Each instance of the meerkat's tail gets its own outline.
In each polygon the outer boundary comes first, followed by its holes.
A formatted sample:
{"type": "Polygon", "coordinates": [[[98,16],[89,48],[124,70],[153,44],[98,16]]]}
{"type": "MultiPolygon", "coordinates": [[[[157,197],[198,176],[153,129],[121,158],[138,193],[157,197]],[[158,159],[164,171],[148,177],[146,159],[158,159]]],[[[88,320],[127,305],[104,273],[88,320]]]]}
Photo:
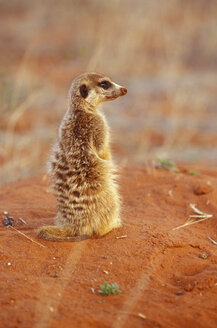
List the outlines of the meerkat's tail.
{"type": "Polygon", "coordinates": [[[37,235],[39,238],[51,241],[81,241],[89,238],[89,236],[87,235],[80,235],[76,236],[73,234],[73,230],[71,227],[63,226],[43,226],[36,231],[37,235]]]}

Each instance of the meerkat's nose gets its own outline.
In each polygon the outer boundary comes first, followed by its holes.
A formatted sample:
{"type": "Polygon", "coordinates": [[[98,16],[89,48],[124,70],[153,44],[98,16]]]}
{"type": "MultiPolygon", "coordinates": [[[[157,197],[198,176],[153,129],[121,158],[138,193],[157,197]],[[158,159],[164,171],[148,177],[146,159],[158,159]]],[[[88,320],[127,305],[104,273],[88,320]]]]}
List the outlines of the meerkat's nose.
{"type": "Polygon", "coordinates": [[[123,95],[127,94],[127,89],[122,87],[121,89],[120,89],[123,95]]]}

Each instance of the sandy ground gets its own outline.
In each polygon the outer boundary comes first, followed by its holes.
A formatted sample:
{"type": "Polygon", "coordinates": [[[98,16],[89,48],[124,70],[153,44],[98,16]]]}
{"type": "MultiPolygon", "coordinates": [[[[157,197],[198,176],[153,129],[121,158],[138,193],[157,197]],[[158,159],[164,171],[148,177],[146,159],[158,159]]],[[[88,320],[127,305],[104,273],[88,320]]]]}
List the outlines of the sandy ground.
{"type": "Polygon", "coordinates": [[[14,227],[45,246],[44,248],[32,242],[12,229],[4,227],[1,222],[1,244],[0,248],[1,270],[0,276],[1,284],[0,302],[1,306],[0,327],[54,327],[117,327],[215,327],[217,320],[216,304],[217,298],[217,246],[208,240],[207,235],[217,241],[217,223],[216,219],[217,201],[217,170],[200,169],[200,174],[192,177],[185,168],[180,174],[159,169],[147,168],[129,168],[122,171],[120,182],[123,199],[123,227],[99,239],[91,239],[76,243],[57,243],[38,240],[34,230],[43,224],[52,223],[56,210],[54,197],[49,191],[49,181],[45,175],[10,183],[0,188],[0,207],[1,213],[6,209],[14,218],[14,227]],[[188,205],[192,203],[203,212],[214,215],[205,221],[172,231],[172,229],[183,224],[194,211],[188,205]],[[121,291],[120,295],[101,296],[98,292],[99,286],[106,281],[118,284],[121,291]],[[196,186],[200,186],[201,195],[194,194],[196,186]],[[22,217],[27,223],[26,225],[17,218],[22,217]]]}

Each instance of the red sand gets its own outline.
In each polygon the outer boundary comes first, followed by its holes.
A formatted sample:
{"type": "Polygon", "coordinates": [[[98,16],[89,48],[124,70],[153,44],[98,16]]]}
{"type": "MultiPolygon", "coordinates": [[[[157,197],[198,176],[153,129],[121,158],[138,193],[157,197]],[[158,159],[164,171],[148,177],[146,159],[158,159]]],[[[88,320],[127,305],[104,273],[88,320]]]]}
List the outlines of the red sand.
{"type": "Polygon", "coordinates": [[[123,171],[120,183],[123,197],[123,227],[110,233],[103,238],[86,240],[79,243],[57,243],[38,240],[33,230],[43,224],[52,223],[56,211],[54,198],[48,189],[48,180],[41,176],[11,183],[0,188],[0,212],[6,210],[15,218],[15,227],[47,247],[43,248],[27,239],[10,228],[1,227],[1,274],[1,292],[0,296],[1,312],[0,327],[50,327],[54,328],[81,327],[198,327],[216,327],[217,317],[216,303],[217,299],[217,247],[208,240],[207,235],[217,241],[217,170],[200,170],[200,175],[192,176],[187,173],[173,173],[158,169],[142,169],[128,168],[123,171]],[[171,229],[184,223],[190,214],[194,214],[189,204],[196,204],[197,208],[206,213],[213,214],[213,218],[178,230],[171,229]],[[100,285],[106,281],[110,283],[117,283],[122,291],[121,295],[102,296],[97,292],[100,285]],[[195,188],[207,185],[212,187],[205,190],[205,194],[195,195],[195,188]],[[21,216],[26,222],[27,226],[16,219],[21,216]],[[123,235],[128,237],[120,239],[115,238],[123,235]],[[140,317],[138,313],[143,314],[147,319],[140,317]]]}

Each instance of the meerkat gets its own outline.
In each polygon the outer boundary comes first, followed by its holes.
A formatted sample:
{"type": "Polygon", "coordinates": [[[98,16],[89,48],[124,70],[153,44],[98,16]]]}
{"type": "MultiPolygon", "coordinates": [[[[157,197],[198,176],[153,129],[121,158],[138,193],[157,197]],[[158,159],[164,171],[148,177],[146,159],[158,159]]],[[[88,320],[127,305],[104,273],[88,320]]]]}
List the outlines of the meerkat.
{"type": "Polygon", "coordinates": [[[116,181],[116,169],[111,156],[109,129],[104,116],[98,109],[98,105],[105,101],[110,101],[126,94],[127,89],[111,81],[110,77],[95,73],[86,73],[75,78],[72,83],[69,92],[69,101],[67,110],[60,125],[57,142],[54,146],[49,164],[49,171],[53,185],[53,189],[57,200],[57,207],[58,211],[55,221],[55,225],[43,226],[37,230],[37,234],[39,238],[54,241],[73,241],[82,240],[94,236],[103,236],[113,229],[121,226],[120,209],[121,202],[116,181]]]}

